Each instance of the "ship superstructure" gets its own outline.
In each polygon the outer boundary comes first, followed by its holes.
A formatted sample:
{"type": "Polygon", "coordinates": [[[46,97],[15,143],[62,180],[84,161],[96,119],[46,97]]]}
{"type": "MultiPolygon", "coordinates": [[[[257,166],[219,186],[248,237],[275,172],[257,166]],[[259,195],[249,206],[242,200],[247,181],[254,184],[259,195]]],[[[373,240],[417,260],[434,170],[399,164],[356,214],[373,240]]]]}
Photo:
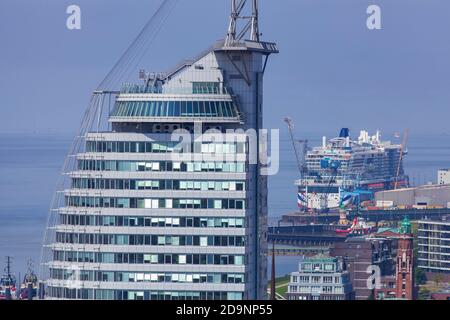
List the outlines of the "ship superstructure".
{"type": "Polygon", "coordinates": [[[6,266],[4,269],[4,273],[0,278],[0,300],[11,300],[16,299],[16,278],[12,273],[11,268],[12,258],[8,256],[6,258],[6,266]]]}
{"type": "Polygon", "coordinates": [[[379,130],[375,135],[371,135],[366,131],[361,131],[357,140],[351,139],[348,128],[343,128],[338,137],[328,140],[324,136],[322,145],[314,148],[306,153],[305,161],[306,171],[303,177],[296,181],[298,188],[298,204],[301,209],[311,211],[326,211],[330,209],[339,207],[353,201],[363,202],[365,200],[372,200],[374,191],[387,190],[408,185],[408,177],[404,174],[402,156],[406,153],[401,144],[394,144],[389,141],[382,141],[379,130]]]}
{"type": "Polygon", "coordinates": [[[250,40],[241,39],[247,33],[236,31],[236,20],[242,15],[246,0],[239,7],[232,1],[231,23],[227,38],[192,60],[179,65],[171,73],[141,73],[142,83],[124,85],[120,92],[114,93],[114,106],[109,116],[109,130],[101,131],[92,128],[83,134],[79,151],[74,152],[75,164],[65,172],[70,182],[62,192],[64,198],[55,209],[54,223],[49,226],[54,235],[47,247],[51,253],[50,261],[44,261],[50,272],[46,282],[48,299],[109,299],[130,300],[265,299],[267,290],[267,180],[259,174],[259,164],[249,163],[250,151],[245,130],[262,128],[262,81],[268,55],[279,52],[274,43],[260,42],[257,24],[257,1],[251,1],[252,14],[249,22],[250,40]],[[217,141],[217,134],[222,135],[226,132],[226,141],[217,141]]]}

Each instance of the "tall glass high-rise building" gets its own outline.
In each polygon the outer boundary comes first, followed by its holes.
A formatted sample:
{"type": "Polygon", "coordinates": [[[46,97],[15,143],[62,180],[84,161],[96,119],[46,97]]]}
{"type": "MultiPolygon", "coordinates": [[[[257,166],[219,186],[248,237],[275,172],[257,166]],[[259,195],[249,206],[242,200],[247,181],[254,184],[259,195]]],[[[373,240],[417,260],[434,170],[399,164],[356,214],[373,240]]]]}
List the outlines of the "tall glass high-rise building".
{"type": "Polygon", "coordinates": [[[93,98],[99,102],[113,97],[113,108],[108,112],[109,130],[93,130],[83,133],[73,160],[74,165],[66,173],[70,184],[59,191],[63,199],[55,209],[48,226],[53,236],[46,246],[50,254],[45,266],[49,274],[45,284],[47,297],[57,299],[143,299],[265,299],[267,289],[267,180],[260,173],[260,165],[249,160],[252,152],[259,152],[260,145],[252,143],[245,131],[251,129],[259,130],[262,125],[263,76],[268,56],[277,52],[276,45],[259,41],[257,1],[251,1],[252,13],[249,23],[250,40],[240,39],[237,24],[240,14],[236,1],[232,1],[232,14],[227,38],[214,45],[210,50],[164,74],[142,73],[136,84],[124,84],[119,92],[95,92],[93,98]]]}

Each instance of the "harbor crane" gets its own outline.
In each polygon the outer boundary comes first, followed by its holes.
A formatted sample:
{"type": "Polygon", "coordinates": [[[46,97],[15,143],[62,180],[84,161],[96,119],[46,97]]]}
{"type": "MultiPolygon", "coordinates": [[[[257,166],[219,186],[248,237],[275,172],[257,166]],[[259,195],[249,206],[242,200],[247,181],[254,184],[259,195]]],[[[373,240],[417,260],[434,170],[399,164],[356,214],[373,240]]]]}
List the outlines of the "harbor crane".
{"type": "Polygon", "coordinates": [[[293,127],[294,129],[294,124],[292,119],[288,117],[286,117],[283,121],[287,124],[290,136],[296,160],[297,167],[300,175],[300,181],[304,181],[307,171],[306,160],[305,162],[307,152],[308,150],[308,140],[297,140],[294,138],[293,127]],[[301,154],[301,156],[297,147],[297,143],[301,144],[303,149],[301,154]]]}
{"type": "Polygon", "coordinates": [[[305,175],[306,175],[307,167],[305,161],[306,156],[308,149],[308,145],[309,141],[305,139],[303,140],[296,140],[294,137],[293,129],[294,127],[294,123],[292,119],[288,117],[287,116],[284,120],[288,127],[291,141],[296,159],[296,163],[300,174],[300,179],[304,179],[305,175]],[[298,143],[302,146],[302,150],[301,155],[297,147],[297,143],[298,143]]]}

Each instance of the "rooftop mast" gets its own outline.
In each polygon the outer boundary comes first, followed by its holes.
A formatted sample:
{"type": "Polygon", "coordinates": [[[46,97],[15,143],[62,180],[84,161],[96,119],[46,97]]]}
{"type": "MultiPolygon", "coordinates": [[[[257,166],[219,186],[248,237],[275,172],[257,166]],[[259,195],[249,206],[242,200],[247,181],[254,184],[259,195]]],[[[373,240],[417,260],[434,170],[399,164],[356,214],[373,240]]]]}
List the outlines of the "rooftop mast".
{"type": "MultiPolygon", "coordinates": [[[[251,8],[251,15],[247,16],[243,15],[244,9],[249,6],[245,5],[251,1],[243,0],[231,0],[231,9],[230,22],[227,34],[225,45],[228,46],[232,46],[234,45],[244,38],[248,31],[250,31],[250,41],[260,42],[259,24],[258,21],[259,13],[258,6],[259,8],[258,0],[251,0],[252,3],[251,8]],[[240,29],[238,26],[238,20],[243,20],[247,22],[240,29]]],[[[250,9],[248,7],[248,12],[250,9]]]]}
{"type": "Polygon", "coordinates": [[[252,9],[252,19],[251,36],[251,40],[254,41],[258,42],[260,41],[259,24],[259,9],[258,0],[253,0],[252,9]]]}

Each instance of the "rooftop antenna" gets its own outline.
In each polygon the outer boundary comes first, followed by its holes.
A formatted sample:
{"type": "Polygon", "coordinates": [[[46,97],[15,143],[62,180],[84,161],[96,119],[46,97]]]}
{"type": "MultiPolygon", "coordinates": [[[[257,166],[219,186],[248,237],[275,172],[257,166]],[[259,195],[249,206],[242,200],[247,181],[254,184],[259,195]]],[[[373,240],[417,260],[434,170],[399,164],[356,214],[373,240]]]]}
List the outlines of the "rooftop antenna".
{"type": "Polygon", "coordinates": [[[250,0],[231,0],[231,9],[230,22],[225,43],[226,46],[233,46],[245,37],[248,31],[250,31],[250,40],[258,42],[260,41],[259,24],[259,0],[251,0],[252,4],[251,7],[251,16],[246,16],[243,14],[244,10],[247,6],[246,5],[250,0]],[[238,20],[244,20],[245,24],[240,28],[238,28],[238,20]]]}

